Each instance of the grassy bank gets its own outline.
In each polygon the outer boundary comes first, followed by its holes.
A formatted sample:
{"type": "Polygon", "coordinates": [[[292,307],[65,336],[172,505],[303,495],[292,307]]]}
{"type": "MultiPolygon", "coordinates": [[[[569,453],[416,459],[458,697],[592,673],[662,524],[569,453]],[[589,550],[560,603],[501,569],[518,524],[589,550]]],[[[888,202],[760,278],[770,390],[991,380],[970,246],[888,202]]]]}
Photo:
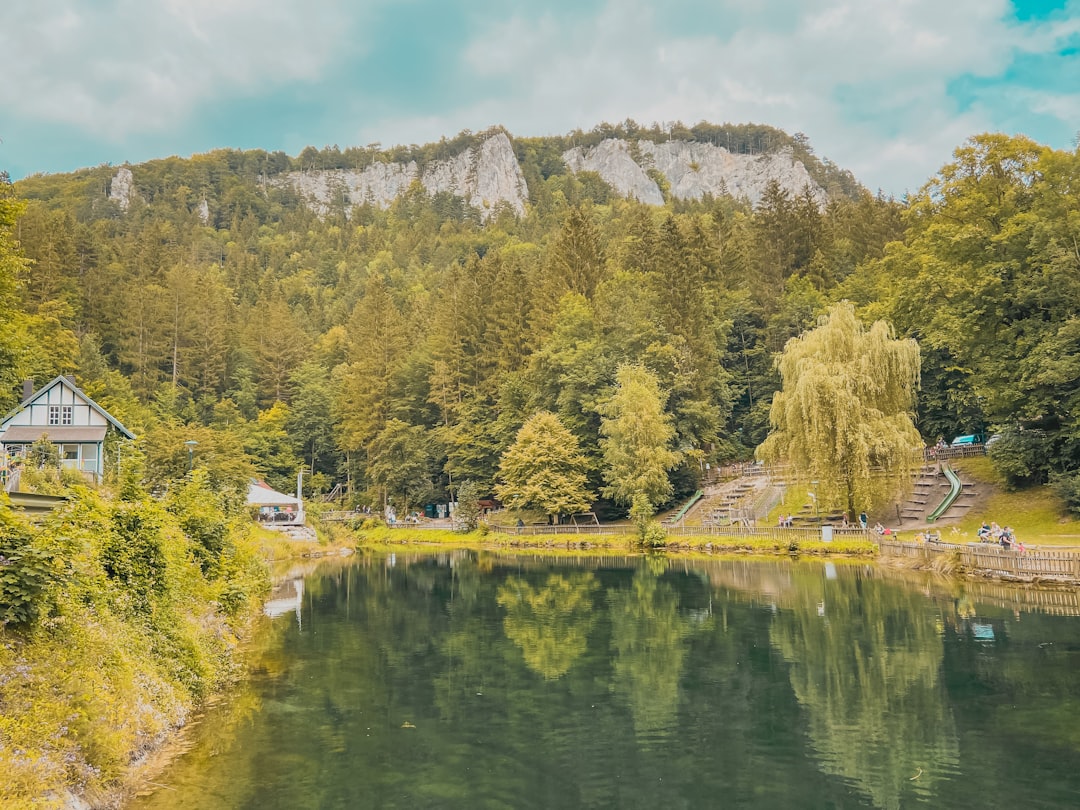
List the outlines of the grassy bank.
{"type": "MultiPolygon", "coordinates": [[[[528,549],[564,549],[626,553],[643,551],[631,534],[604,534],[512,535],[480,530],[468,533],[437,530],[413,530],[400,528],[373,527],[356,530],[355,537],[362,547],[398,547],[402,546],[528,549]]],[[[878,551],[874,543],[862,540],[851,540],[782,542],[766,538],[726,537],[714,535],[668,537],[665,545],[648,550],[652,551],[778,555],[798,554],[872,556],[878,551]]]]}
{"type": "MultiPolygon", "coordinates": [[[[971,477],[988,485],[990,493],[981,505],[955,524],[957,537],[962,541],[973,541],[983,520],[996,522],[1003,526],[1009,525],[1025,544],[1080,546],[1080,521],[1066,509],[1065,505],[1050,486],[1039,486],[1017,491],[1007,491],[1001,478],[995,470],[989,458],[978,457],[956,460],[954,466],[971,477]]],[[[951,527],[942,531],[946,540],[952,534],[951,527]]]]}

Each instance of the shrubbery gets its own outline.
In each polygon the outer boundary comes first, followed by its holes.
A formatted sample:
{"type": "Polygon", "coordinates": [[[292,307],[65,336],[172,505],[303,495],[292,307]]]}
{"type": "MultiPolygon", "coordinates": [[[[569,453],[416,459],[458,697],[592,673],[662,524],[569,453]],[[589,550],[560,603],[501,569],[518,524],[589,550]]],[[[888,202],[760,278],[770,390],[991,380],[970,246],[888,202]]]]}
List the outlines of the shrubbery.
{"type": "Polygon", "coordinates": [[[92,791],[108,787],[135,756],[183,719],[195,701],[221,686],[234,675],[236,635],[267,586],[266,569],[256,556],[249,523],[226,511],[197,475],[184,480],[164,504],[132,488],[125,491],[126,499],[109,500],[87,489],[71,489],[69,504],[37,526],[0,503],[0,795],[15,806],[38,806],[44,795],[62,796],[65,790],[92,791]]]}

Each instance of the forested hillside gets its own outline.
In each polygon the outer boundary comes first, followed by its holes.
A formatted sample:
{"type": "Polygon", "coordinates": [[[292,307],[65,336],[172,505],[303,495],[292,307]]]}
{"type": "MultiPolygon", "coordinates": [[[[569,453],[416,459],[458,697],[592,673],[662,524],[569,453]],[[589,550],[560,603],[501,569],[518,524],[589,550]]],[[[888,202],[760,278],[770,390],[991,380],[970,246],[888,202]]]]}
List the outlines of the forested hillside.
{"type": "MultiPolygon", "coordinates": [[[[108,196],[112,167],[27,179],[6,190],[9,245],[4,267],[3,407],[16,404],[20,379],[73,371],[86,391],[144,438],[148,470],[162,477],[185,469],[184,440],[198,440],[198,463],[221,481],[237,481],[255,469],[278,487],[288,487],[302,462],[315,492],[347,482],[355,499],[375,502],[388,494],[417,504],[469,478],[486,494],[495,491],[499,459],[530,415],[549,410],[574,435],[587,459],[591,488],[600,491],[606,479],[601,426],[622,367],[643,367],[656,381],[681,462],[669,473],[672,495],[694,490],[705,464],[750,457],[767,432],[770,400],[778,385],[773,356],[838,299],[854,300],[864,317],[885,318],[922,345],[918,425],[925,438],[1006,429],[999,461],[1015,481],[1039,481],[1080,467],[1078,436],[1080,260],[1080,154],[1052,151],[1022,138],[978,136],[909,202],[873,196],[831,163],[814,160],[804,139],[764,128],[695,128],[679,135],[751,150],[786,146],[800,152],[830,196],[826,207],[772,185],[755,208],[730,196],[649,206],[619,197],[596,174],[568,172],[560,157],[565,146],[598,142],[608,135],[652,137],[629,123],[556,139],[517,139],[514,144],[529,190],[525,217],[504,210],[487,219],[450,194],[428,195],[418,183],[386,209],[366,205],[315,216],[292,189],[268,181],[284,171],[404,157],[391,150],[307,150],[295,160],[279,153],[225,151],[131,167],[136,193],[125,211],[108,196]]],[[[437,159],[471,144],[468,132],[453,141],[405,150],[415,159],[437,159]]]]}

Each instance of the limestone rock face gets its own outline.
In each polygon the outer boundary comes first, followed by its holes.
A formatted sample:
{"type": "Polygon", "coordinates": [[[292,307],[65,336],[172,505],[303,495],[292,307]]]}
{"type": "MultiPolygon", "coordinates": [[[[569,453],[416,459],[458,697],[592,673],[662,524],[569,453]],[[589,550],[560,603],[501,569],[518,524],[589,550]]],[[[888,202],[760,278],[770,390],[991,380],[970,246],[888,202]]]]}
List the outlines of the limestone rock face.
{"type": "Polygon", "coordinates": [[[304,172],[290,172],[274,182],[280,185],[291,185],[317,214],[324,216],[336,205],[344,205],[347,209],[353,205],[372,204],[384,209],[406,190],[416,177],[418,169],[414,161],[404,165],[375,162],[359,172],[351,170],[320,170],[304,172]]]}
{"type": "Polygon", "coordinates": [[[500,132],[485,140],[477,150],[468,150],[449,160],[434,163],[424,171],[421,181],[428,193],[449,192],[464,199],[468,204],[481,210],[485,220],[499,203],[507,202],[519,217],[525,214],[524,203],[528,196],[527,185],[509,138],[500,132]]]}
{"type": "MultiPolygon", "coordinates": [[[[663,205],[664,201],[662,193],[655,181],[649,177],[645,169],[634,160],[628,142],[617,139],[607,139],[587,151],[582,147],[576,147],[566,152],[562,156],[568,167],[574,172],[585,171],[595,172],[621,195],[634,198],[646,204],[663,205]]],[[[643,140],[639,145],[645,145],[643,140]]]]}
{"type": "Polygon", "coordinates": [[[136,196],[133,175],[130,169],[122,166],[117,172],[110,185],[108,198],[117,202],[121,210],[127,212],[132,200],[136,196]]]}
{"type": "Polygon", "coordinates": [[[800,196],[806,188],[821,208],[827,203],[827,195],[789,148],[765,155],[734,154],[724,148],[705,143],[674,141],[656,143],[644,139],[637,143],[638,161],[634,160],[629,146],[625,141],[609,139],[590,149],[575,148],[564,153],[563,158],[572,171],[593,170],[621,194],[652,204],[663,204],[661,191],[646,172],[651,169],[659,171],[668,182],[671,195],[677,199],[699,199],[706,195],[720,196],[727,194],[757,204],[770,180],[774,180],[792,196],[800,196]]]}
{"type": "Polygon", "coordinates": [[[421,175],[415,160],[405,164],[376,162],[359,171],[347,170],[324,170],[288,173],[274,182],[294,187],[318,214],[325,215],[333,206],[344,204],[345,208],[366,203],[386,208],[417,179],[430,194],[446,192],[465,199],[466,203],[479,209],[484,220],[492,215],[499,204],[506,203],[519,217],[524,215],[528,192],[526,183],[508,137],[500,131],[476,147],[447,160],[435,162],[425,167],[421,175]]]}

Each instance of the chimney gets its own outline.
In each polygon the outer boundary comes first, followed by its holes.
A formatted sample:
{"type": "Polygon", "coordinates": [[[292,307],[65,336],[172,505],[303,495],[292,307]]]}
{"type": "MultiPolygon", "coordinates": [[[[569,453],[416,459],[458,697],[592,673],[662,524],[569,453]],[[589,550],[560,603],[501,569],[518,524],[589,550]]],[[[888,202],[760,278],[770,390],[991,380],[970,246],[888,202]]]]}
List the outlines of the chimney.
{"type": "Polygon", "coordinates": [[[34,392],[34,379],[27,379],[23,381],[23,401],[29,400],[32,396],[34,392]]]}
{"type": "Polygon", "coordinates": [[[65,380],[69,383],[72,388],[78,388],[74,375],[65,375],[65,380]]]}

